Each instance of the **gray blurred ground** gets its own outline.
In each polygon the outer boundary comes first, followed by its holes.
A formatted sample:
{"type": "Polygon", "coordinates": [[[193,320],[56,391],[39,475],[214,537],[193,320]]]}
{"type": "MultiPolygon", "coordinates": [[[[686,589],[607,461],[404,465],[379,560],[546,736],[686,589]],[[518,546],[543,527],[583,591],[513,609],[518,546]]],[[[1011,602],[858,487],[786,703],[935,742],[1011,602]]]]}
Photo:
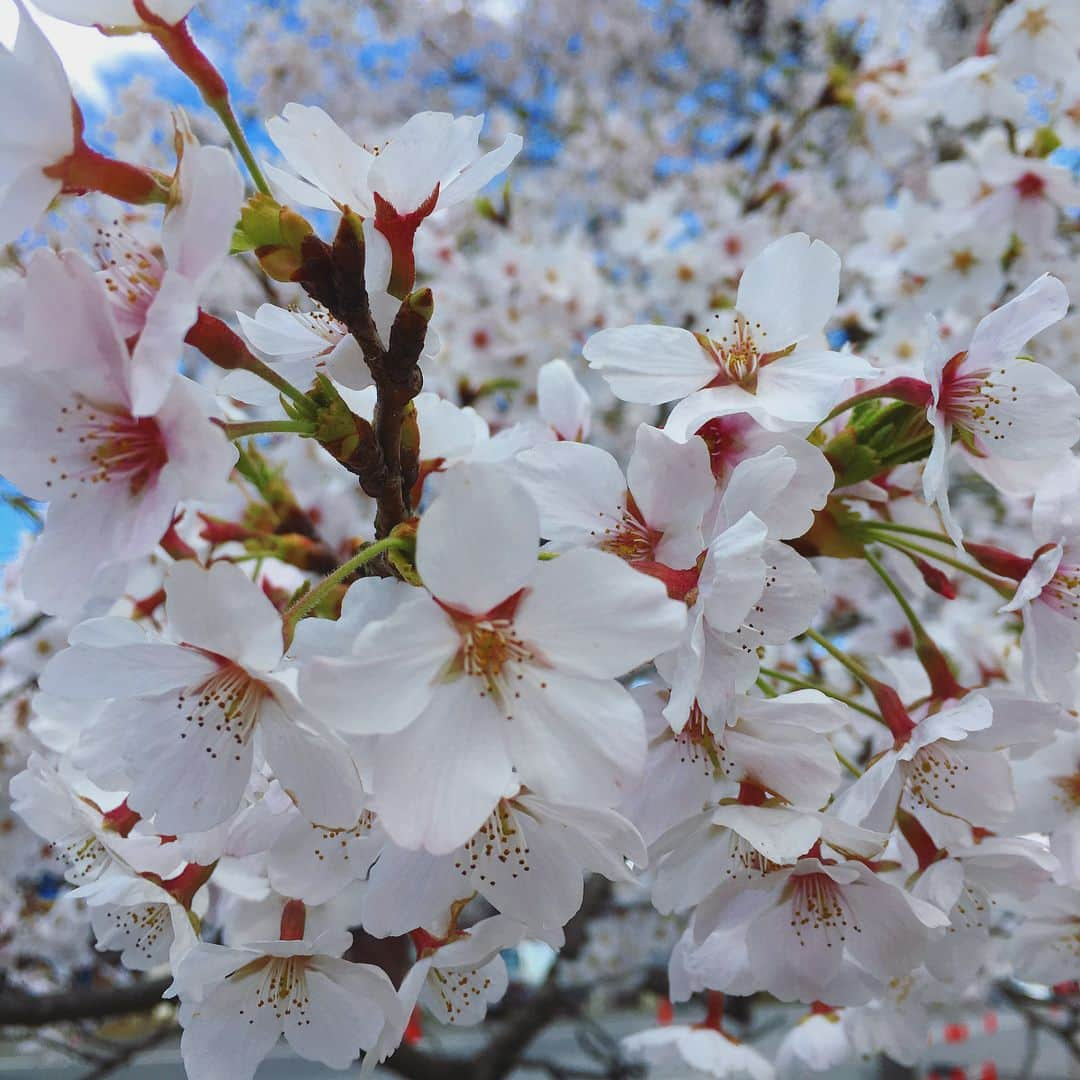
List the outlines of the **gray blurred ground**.
{"type": "MultiPolygon", "coordinates": [[[[994,1063],[1000,1080],[1018,1077],[1029,1045],[1021,1018],[1008,1010],[998,1011],[998,1030],[990,1036],[981,1032],[981,1016],[953,1018],[966,1021],[972,1033],[966,1041],[954,1044],[942,1043],[929,1049],[919,1075],[928,1076],[933,1066],[944,1067],[943,1080],[950,1080],[948,1069],[965,1065],[976,1078],[983,1063],[994,1063]]],[[[19,1056],[15,1047],[0,1047],[0,1079],[9,1080],[80,1080],[93,1070],[87,1064],[57,1064],[38,1057],[19,1056]]],[[[597,1068],[596,1060],[590,1059],[579,1046],[575,1025],[555,1025],[532,1045],[527,1057],[553,1062],[566,1067],[597,1068]]],[[[176,1044],[169,1044],[147,1053],[136,1063],[110,1074],[111,1080],[185,1080],[176,1044]]],[[[295,1058],[283,1043],[259,1069],[256,1080],[320,1080],[357,1074],[358,1066],[342,1074],[295,1058]]],[[[1048,1033],[1039,1034],[1032,1080],[1080,1080],[1080,1071],[1059,1041],[1048,1033]]],[[[479,1032],[439,1028],[433,1024],[423,1046],[461,1059],[460,1080],[469,1079],[469,1054],[483,1045],[479,1032]]],[[[599,1023],[614,1038],[655,1024],[653,1017],[640,1012],[609,1015],[599,1023]]],[[[831,1070],[828,1080],[869,1080],[880,1075],[876,1062],[831,1070]]],[[[515,1080],[550,1080],[547,1070],[520,1069],[513,1074],[515,1080]]],[[[787,1024],[763,1040],[758,1048],[768,1055],[775,1049],[787,1024]]],[[[758,1022],[768,1021],[768,1009],[755,1016],[758,1022]]],[[[375,1075],[385,1078],[398,1075],[381,1069],[375,1075]]],[[[822,1075],[807,1073],[808,1079],[822,1075]]]]}

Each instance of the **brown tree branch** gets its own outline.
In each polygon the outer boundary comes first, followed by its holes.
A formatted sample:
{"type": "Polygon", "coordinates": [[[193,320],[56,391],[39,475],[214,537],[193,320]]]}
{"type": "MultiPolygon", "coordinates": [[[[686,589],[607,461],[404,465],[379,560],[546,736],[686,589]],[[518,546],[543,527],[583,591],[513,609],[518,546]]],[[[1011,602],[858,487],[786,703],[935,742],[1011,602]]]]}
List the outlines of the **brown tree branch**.
{"type": "Polygon", "coordinates": [[[162,995],[171,982],[171,977],[142,981],[126,986],[110,987],[106,989],[68,990],[38,995],[27,994],[7,987],[0,995],[0,1027],[35,1027],[64,1022],[103,1019],[123,1015],[150,1011],[161,1001],[162,995]]]}

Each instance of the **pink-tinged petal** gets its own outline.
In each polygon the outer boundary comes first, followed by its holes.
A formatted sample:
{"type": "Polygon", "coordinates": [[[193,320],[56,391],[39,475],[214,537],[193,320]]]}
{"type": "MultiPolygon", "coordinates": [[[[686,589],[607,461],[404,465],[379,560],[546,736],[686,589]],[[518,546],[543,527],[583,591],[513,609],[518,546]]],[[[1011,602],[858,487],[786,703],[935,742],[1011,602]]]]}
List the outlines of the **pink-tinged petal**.
{"type": "Polygon", "coordinates": [[[591,806],[614,806],[627,796],[642,773],[646,751],[644,721],[639,707],[628,691],[614,681],[582,678],[555,670],[522,669],[523,678],[514,684],[521,698],[515,701],[513,718],[504,722],[504,732],[515,765],[523,783],[545,799],[591,806]]]}
{"type": "Polygon", "coordinates": [[[429,705],[439,672],[453,659],[462,642],[447,616],[424,591],[414,590],[415,596],[402,602],[389,618],[369,624],[356,639],[352,655],[313,658],[300,669],[300,700],[324,723],[336,730],[356,734],[378,734],[399,731],[408,725],[429,705]]]}
{"type": "Polygon", "coordinates": [[[681,398],[707,385],[718,373],[718,367],[693,334],[685,329],[653,325],[635,325],[627,327],[601,330],[585,343],[583,353],[590,366],[602,374],[617,397],[628,402],[643,404],[661,404],[681,398]]]}
{"type": "Polygon", "coordinates": [[[533,587],[524,595],[514,618],[515,633],[539,652],[541,659],[566,672],[597,678],[615,678],[675,646],[686,621],[686,605],[669,599],[664,586],[656,579],[639,573],[614,555],[587,549],[577,549],[539,566],[533,587]]]}
{"type": "Polygon", "coordinates": [[[122,587],[123,579],[113,580],[109,566],[113,561],[134,557],[135,538],[145,542],[138,554],[149,552],[168,524],[172,508],[157,512],[150,522],[149,537],[144,523],[139,538],[133,534],[140,505],[132,507],[122,485],[109,484],[97,487],[94,499],[55,501],[50,507],[46,527],[35,541],[26,558],[21,583],[26,596],[50,614],[58,614],[70,619],[78,618],[100,583],[122,587]]]}
{"type": "Polygon", "coordinates": [[[449,852],[465,843],[481,826],[504,793],[512,777],[511,760],[503,741],[506,723],[490,697],[481,697],[471,677],[441,684],[426,710],[404,731],[380,738],[370,753],[373,771],[372,803],[390,837],[403,848],[423,848],[437,855],[449,852]]]}
{"type": "MultiPolygon", "coordinates": [[[[637,505],[650,528],[689,539],[714,497],[716,486],[711,470],[708,449],[703,441],[695,436],[681,443],[659,429],[643,424],[637,429],[635,447],[627,468],[628,485],[637,505]]],[[[696,551],[692,545],[674,553],[677,562],[659,555],[660,561],[680,569],[691,566],[705,546],[698,540],[696,551]]],[[[673,546],[669,540],[665,547],[673,546]]]]}
{"type": "MultiPolygon", "coordinates": [[[[373,828],[371,815],[364,815],[350,828],[333,828],[307,822],[300,813],[294,813],[291,821],[275,842],[269,854],[267,870],[271,887],[281,895],[301,899],[310,904],[322,904],[337,896],[354,880],[365,878],[386,842],[381,830],[373,828]]],[[[373,932],[367,921],[369,892],[365,896],[365,927],[373,932]]],[[[255,850],[265,850],[265,836],[255,850]]]]}
{"type": "Polygon", "coordinates": [[[303,721],[297,702],[289,700],[285,691],[279,689],[276,693],[281,700],[266,698],[260,707],[258,731],[262,753],[283,788],[292,795],[307,819],[326,826],[350,827],[356,822],[364,805],[364,796],[356,766],[347,748],[339,739],[303,721]]]}
{"type": "Polygon", "coordinates": [[[745,267],[739,286],[735,308],[750,322],[762,352],[779,351],[804,338],[821,332],[836,308],[839,292],[840,259],[836,252],[820,240],[811,241],[805,233],[792,233],[771,243],[745,267]],[[757,325],[765,332],[759,339],[757,325]]]}
{"type": "Polygon", "coordinates": [[[859,936],[853,931],[851,914],[839,897],[840,889],[830,891],[827,901],[836,916],[826,921],[815,918],[815,911],[806,911],[806,900],[800,901],[798,880],[794,875],[791,880],[796,892],[788,899],[783,898],[750,925],[747,936],[751,966],[769,992],[786,1001],[796,1000],[811,1001],[819,998],[824,988],[837,977],[843,964],[845,939],[859,936]],[[840,911],[833,907],[833,903],[843,906],[840,911]],[[847,919],[846,927],[840,920],[847,919]]]}
{"type": "Polygon", "coordinates": [[[484,614],[528,584],[536,571],[540,533],[537,508],[525,490],[502,470],[492,466],[471,465],[454,468],[444,476],[440,493],[422,517],[417,536],[416,566],[427,589],[442,602],[475,614],[484,614]]]}
{"type": "Polygon", "coordinates": [[[760,369],[756,397],[760,407],[777,419],[793,423],[818,423],[843,399],[855,378],[867,378],[877,374],[877,370],[853,354],[819,351],[807,349],[780,358],[760,369]]]}
{"type": "Polygon", "coordinates": [[[165,274],[159,290],[147,312],[145,322],[131,358],[129,382],[132,415],[149,416],[159,411],[167,396],[180,361],[185,336],[198,316],[198,303],[194,287],[190,281],[170,268],[165,274]]]}
{"type": "Polygon", "coordinates": [[[210,421],[214,404],[202,386],[183,376],[173,378],[167,398],[155,418],[166,444],[168,459],[159,478],[161,486],[172,480],[176,498],[198,497],[201,502],[218,500],[227,494],[230,474],[238,456],[237,448],[219,427],[210,421]]]}
{"type": "Polygon", "coordinates": [[[767,859],[778,864],[792,864],[805,854],[821,836],[823,822],[818,816],[785,809],[735,805],[727,805],[717,808],[712,817],[713,824],[731,829],[746,840],[767,859]]]}
{"type": "Polygon", "coordinates": [[[101,284],[90,265],[74,251],[59,255],[47,250],[39,250],[28,268],[25,320],[26,343],[35,371],[63,369],[68,387],[86,392],[94,400],[129,404],[127,380],[128,351],[117,327],[101,284]]]}
{"type": "Polygon", "coordinates": [[[278,663],[283,651],[280,614],[262,590],[235,564],[218,560],[207,570],[190,560],[176,562],[171,568],[165,582],[167,618],[171,632],[179,641],[210,651],[257,671],[268,671],[278,663]]]}
{"type": "Polygon", "coordinates": [[[221,147],[188,145],[184,149],[179,172],[181,201],[168,213],[162,226],[162,245],[169,268],[183,275],[191,284],[195,292],[201,291],[228,255],[233,234],[245,196],[244,181],[230,153],[221,147]]]}
{"type": "Polygon", "coordinates": [[[598,447],[575,442],[551,442],[521,453],[516,460],[515,475],[538,507],[541,536],[559,544],[598,546],[621,525],[627,487],[621,468],[608,452],[598,447]]]}
{"type": "Polygon", "coordinates": [[[1015,359],[1030,340],[1043,330],[1064,318],[1069,304],[1067,290],[1062,282],[1049,274],[1043,274],[1020,294],[982,319],[975,329],[962,370],[978,370],[1015,359]]]}

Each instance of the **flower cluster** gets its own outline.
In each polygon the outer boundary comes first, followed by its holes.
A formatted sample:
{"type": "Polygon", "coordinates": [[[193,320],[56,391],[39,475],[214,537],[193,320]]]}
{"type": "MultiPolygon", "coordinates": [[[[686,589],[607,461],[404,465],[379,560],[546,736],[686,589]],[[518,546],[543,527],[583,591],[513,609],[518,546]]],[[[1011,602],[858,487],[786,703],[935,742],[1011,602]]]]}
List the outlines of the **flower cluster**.
{"type": "MultiPolygon", "coordinates": [[[[767,136],[743,199],[733,194],[736,163],[712,164],[624,208],[595,259],[582,229],[555,230],[557,198],[524,169],[523,193],[481,196],[524,149],[514,132],[482,149],[483,117],[426,110],[357,141],[322,108],[287,102],[266,126],[277,164],[258,161],[237,121],[225,82],[192,38],[184,1],[37,2],[58,18],[153,37],[221,120],[242,162],[174,117],[173,159],[140,166],[91,150],[62,65],[19,0],[19,36],[0,56],[0,87],[26,107],[0,138],[0,236],[24,238],[58,197],[77,197],[102,217],[86,250],[29,242],[0,288],[0,470],[44,520],[6,587],[19,625],[1,647],[9,879],[0,882],[9,956],[38,942],[56,983],[87,961],[86,938],[139,974],[168,970],[191,1080],[249,1079],[282,1035],[298,1055],[342,1069],[363,1054],[368,1071],[394,1053],[422,1009],[446,1025],[480,1024],[511,983],[503,954],[529,940],[566,951],[544,989],[571,999],[598,969],[617,978],[662,956],[673,1001],[706,995],[706,1020],[631,1034],[623,1048],[664,1074],[774,1076],[774,1065],[725,1030],[723,994],[804,1003],[811,1013],[787,1034],[775,1068],[794,1077],[870,1052],[918,1061],[934,1004],[981,992],[1004,971],[1048,985],[1076,977],[1080,881],[1080,401],[1066,357],[1070,318],[1063,210],[1080,202],[1050,126],[1028,131],[1016,77],[1038,71],[1068,103],[1076,18],[1068,0],[1017,0],[987,25],[974,56],[930,72],[889,33],[815,94],[816,105],[767,136]],[[837,108],[859,117],[864,145],[834,165],[852,180],[869,155],[897,176],[943,127],[959,131],[959,150],[925,165],[922,183],[836,223],[814,209],[828,170],[794,169],[765,184],[776,154],[837,108]],[[607,880],[611,908],[581,930],[592,874],[607,880]],[[44,877],[61,898],[41,908],[44,877]]],[[[846,4],[832,0],[821,19],[843,26],[846,4]]]]}

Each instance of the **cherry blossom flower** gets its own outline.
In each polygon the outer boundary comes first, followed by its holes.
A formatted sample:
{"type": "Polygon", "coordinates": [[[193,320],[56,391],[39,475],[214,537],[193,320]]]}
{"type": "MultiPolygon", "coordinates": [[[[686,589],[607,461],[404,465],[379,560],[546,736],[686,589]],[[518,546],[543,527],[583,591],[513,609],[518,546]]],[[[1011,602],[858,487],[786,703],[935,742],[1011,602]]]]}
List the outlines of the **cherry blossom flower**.
{"type": "Polygon", "coordinates": [[[1020,976],[1030,980],[1052,985],[1075,977],[1078,954],[1077,932],[1080,927],[1080,890],[1057,886],[1048,886],[1033,900],[1026,902],[1023,908],[1023,920],[1013,940],[1013,961],[1020,976]]]}
{"type": "Polygon", "coordinates": [[[625,479],[617,461],[603,449],[576,442],[549,443],[517,456],[517,474],[540,510],[540,533],[558,548],[593,546],[631,562],[659,562],[676,569],[689,569],[705,548],[700,522],[716,490],[704,442],[695,438],[681,444],[657,429],[643,424],[638,428],[625,479]]]}
{"type": "Polygon", "coordinates": [[[950,927],[926,958],[926,966],[931,975],[942,981],[964,983],[972,979],[986,960],[998,897],[1011,896],[1027,901],[1035,897],[1057,866],[1057,861],[1042,844],[1020,837],[1000,837],[990,836],[964,847],[951,847],[947,858],[940,859],[928,867],[914,884],[912,894],[929,902],[949,915],[950,927]]]}
{"type": "Polygon", "coordinates": [[[919,900],[885,880],[858,861],[834,863],[809,856],[792,866],[771,870],[752,893],[742,889],[722,904],[711,904],[708,920],[695,920],[695,934],[702,938],[714,929],[737,925],[745,926],[750,968],[759,986],[783,1000],[823,1000],[838,1004],[859,1004],[881,992],[883,982],[910,971],[920,963],[931,943],[931,931],[948,924],[948,918],[932,905],[919,900]]]}
{"type": "Polygon", "coordinates": [[[311,820],[332,826],[355,824],[363,798],[354,763],[342,744],[305,711],[285,681],[274,673],[283,655],[280,617],[266,596],[237,566],[221,561],[205,570],[189,561],[174,564],[166,579],[166,617],[171,640],[147,633],[126,620],[109,618],[83,623],[72,635],[72,646],[52,660],[41,681],[53,694],[79,699],[114,698],[101,717],[98,735],[111,742],[132,780],[128,804],[168,833],[197,832],[218,824],[235,812],[251,776],[256,747],[311,820]]]}
{"type": "Polygon", "coordinates": [[[632,403],[659,404],[708,388],[707,402],[737,405],[747,411],[758,409],[770,417],[784,422],[817,423],[841,398],[845,388],[853,379],[873,374],[875,370],[859,358],[830,351],[817,344],[837,302],[840,262],[834,250],[802,233],[793,233],[774,242],[747,265],[741,280],[734,310],[715,313],[713,327],[701,334],[665,326],[634,326],[600,331],[586,343],[584,353],[591,366],[602,373],[617,396],[632,403]]]}
{"type": "Polygon", "coordinates": [[[584,874],[589,871],[601,873],[614,881],[631,881],[626,859],[643,868],[648,859],[640,837],[630,823],[612,810],[555,804],[523,791],[503,799],[477,833],[462,847],[441,857],[386,845],[373,871],[365,899],[364,924],[369,931],[381,936],[405,933],[417,926],[430,926],[457,901],[478,892],[501,913],[536,931],[557,929],[565,924],[582,904],[584,874]]]}
{"type": "Polygon", "coordinates": [[[95,573],[108,563],[136,558],[151,552],[169,526],[179,500],[194,494],[211,499],[223,491],[237,452],[208,419],[213,407],[196,384],[182,376],[159,371],[157,388],[135,373],[134,361],[119,333],[99,282],[81,257],[37,252],[28,271],[29,296],[24,335],[35,360],[21,369],[0,371],[3,388],[0,469],[28,495],[51,502],[48,522],[27,563],[23,587],[48,611],[77,613],[93,591],[95,573]],[[147,398],[161,402],[145,413],[135,403],[136,387],[141,381],[147,398]]]}
{"type": "MultiPolygon", "coordinates": [[[[70,899],[83,901],[91,908],[91,921],[99,951],[116,951],[121,953],[121,961],[129,970],[148,971],[167,963],[174,971],[188,951],[196,946],[198,938],[190,912],[161,884],[128,870],[115,867],[95,881],[82,885],[70,894],[70,899]]],[[[209,900],[204,890],[200,894],[199,913],[205,916],[209,900]]]]}
{"type": "Polygon", "coordinates": [[[398,997],[402,1008],[397,1028],[388,1026],[377,1044],[365,1058],[360,1075],[368,1075],[401,1043],[407,1020],[419,1002],[443,1023],[465,1026],[475,1025],[484,1019],[489,1004],[500,1001],[509,985],[506,965],[499,953],[520,943],[526,927],[499,914],[481,921],[465,931],[454,931],[446,938],[441,939],[422,931],[413,935],[417,950],[417,961],[406,975],[398,991],[398,997]]]}
{"type": "Polygon", "coordinates": [[[257,941],[233,948],[202,942],[187,953],[175,972],[174,987],[182,1002],[180,1021],[184,1028],[181,1049],[187,1074],[193,1080],[213,1080],[226,1072],[237,1080],[251,1080],[257,1067],[283,1035],[297,1055],[342,1070],[363,1051],[375,1045],[387,1028],[405,1027],[393,985],[382,970],[371,965],[351,963],[339,957],[352,945],[351,933],[331,929],[310,940],[302,937],[273,941],[257,941]]]}
{"type": "Polygon", "coordinates": [[[1080,396],[1072,386],[1046,366],[1016,357],[1031,337],[1062,319],[1069,304],[1065,289],[1059,280],[1045,274],[1018,296],[979,322],[968,348],[949,357],[940,342],[927,360],[926,373],[934,395],[927,414],[934,428],[933,447],[922,478],[925,498],[938,506],[950,535],[959,543],[961,532],[951,513],[948,498],[948,457],[954,433],[965,447],[978,457],[1023,460],[1051,457],[1069,449],[1080,435],[1080,396]]]}
{"type": "Polygon", "coordinates": [[[292,103],[266,125],[271,137],[300,179],[271,166],[267,170],[276,184],[291,198],[304,205],[331,211],[346,206],[364,217],[376,217],[378,200],[385,201],[397,216],[417,215],[421,218],[471,198],[491,180],[505,170],[523,146],[519,135],[508,135],[498,149],[481,155],[478,144],[484,116],[454,117],[447,113],[421,112],[412,117],[377,151],[358,145],[320,108],[292,103]]]}
{"type": "Polygon", "coordinates": [[[105,812],[89,798],[79,793],[40,755],[33,753],[28,760],[28,767],[11,779],[12,806],[37,834],[50,842],[67,866],[65,876],[73,885],[95,880],[112,866],[125,846],[124,837],[131,824],[132,817],[124,801],[105,812]]]}
{"type": "Polygon", "coordinates": [[[1015,804],[1012,778],[1007,755],[1003,752],[965,744],[969,734],[990,728],[994,714],[989,700],[974,692],[958,703],[918,722],[908,737],[883,753],[839,799],[839,812],[845,820],[872,828],[891,819],[901,795],[906,793],[915,806],[927,806],[943,814],[958,817],[976,826],[990,826],[1007,819],[1015,804]]]}
{"type": "Polygon", "coordinates": [[[389,618],[369,624],[353,642],[350,655],[309,661],[300,672],[301,695],[307,704],[338,730],[383,735],[371,751],[373,806],[396,844],[445,854],[467,841],[493,811],[514,773],[539,796],[559,801],[611,806],[642,767],[645,737],[637,704],[614,679],[676,639],[685,618],[683,606],[667,600],[660,585],[606,553],[576,550],[549,562],[538,562],[539,528],[536,508],[523,489],[491,466],[467,466],[446,473],[440,495],[422,517],[417,538],[417,568],[427,588],[404,600],[389,618]]]}

